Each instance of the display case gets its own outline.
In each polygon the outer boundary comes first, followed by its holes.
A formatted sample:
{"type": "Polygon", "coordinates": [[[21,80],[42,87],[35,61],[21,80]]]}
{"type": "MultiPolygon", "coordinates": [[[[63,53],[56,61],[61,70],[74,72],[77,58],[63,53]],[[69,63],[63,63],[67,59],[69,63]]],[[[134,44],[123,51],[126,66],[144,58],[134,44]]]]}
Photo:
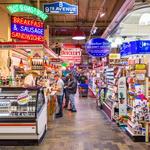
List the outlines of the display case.
{"type": "Polygon", "coordinates": [[[46,97],[44,91],[44,89],[39,87],[26,88],[18,87],[0,87],[0,139],[3,140],[9,139],[10,140],[35,140],[39,141],[43,136],[46,130],[47,126],[47,102],[46,97]]]}

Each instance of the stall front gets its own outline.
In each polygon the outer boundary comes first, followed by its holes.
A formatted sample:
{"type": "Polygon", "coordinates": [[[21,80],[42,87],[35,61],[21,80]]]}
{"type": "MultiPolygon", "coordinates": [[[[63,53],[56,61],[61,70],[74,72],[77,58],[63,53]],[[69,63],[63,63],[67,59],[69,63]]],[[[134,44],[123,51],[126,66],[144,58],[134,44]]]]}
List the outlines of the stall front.
{"type": "Polygon", "coordinates": [[[40,142],[46,132],[47,128],[47,99],[44,93],[44,89],[39,87],[26,88],[18,87],[0,87],[0,140],[2,140],[2,145],[4,140],[13,140],[17,141],[18,145],[20,140],[28,141],[29,143],[28,144],[33,141],[40,142]]]}

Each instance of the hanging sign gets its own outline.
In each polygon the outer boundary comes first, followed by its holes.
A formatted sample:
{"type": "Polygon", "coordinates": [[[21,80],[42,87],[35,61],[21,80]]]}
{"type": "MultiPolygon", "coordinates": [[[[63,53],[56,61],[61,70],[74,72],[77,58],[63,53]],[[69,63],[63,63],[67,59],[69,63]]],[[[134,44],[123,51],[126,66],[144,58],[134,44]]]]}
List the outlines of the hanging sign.
{"type": "Polygon", "coordinates": [[[50,13],[59,14],[69,14],[78,15],[78,6],[76,5],[70,4],[66,2],[60,2],[62,1],[58,2],[48,3],[44,4],[44,12],[50,14],[50,13]]]}
{"type": "Polygon", "coordinates": [[[113,53],[109,54],[109,59],[114,59],[112,60],[120,59],[120,54],[116,53],[113,53]]]}
{"type": "Polygon", "coordinates": [[[42,21],[38,21],[30,19],[27,19],[22,17],[18,17],[12,16],[11,19],[11,38],[22,39],[20,40],[36,41],[43,42],[44,40],[44,23],[42,21]]]}
{"type": "Polygon", "coordinates": [[[100,38],[94,38],[90,40],[85,44],[85,47],[87,51],[87,52],[90,56],[97,57],[105,57],[110,53],[111,49],[110,41],[109,43],[107,40],[100,38]]]}
{"type": "Polygon", "coordinates": [[[12,4],[8,6],[7,7],[7,8],[11,14],[16,13],[20,13],[20,12],[32,14],[36,16],[37,16],[43,20],[47,19],[48,17],[49,16],[40,10],[34,7],[23,4],[12,4]]]}
{"type": "Polygon", "coordinates": [[[138,41],[134,41],[123,43],[120,47],[120,53],[122,57],[128,56],[128,55],[143,54],[150,54],[150,40],[136,40],[138,41]]]}
{"type": "Polygon", "coordinates": [[[119,108],[119,116],[123,116],[127,115],[127,92],[126,81],[126,77],[121,77],[118,81],[118,94],[119,108]]]}
{"type": "Polygon", "coordinates": [[[64,46],[63,47],[60,54],[60,58],[65,62],[73,63],[76,64],[80,64],[81,60],[81,55],[82,53],[80,48],[76,48],[75,46],[73,47],[74,46],[70,47],[64,46]]]}

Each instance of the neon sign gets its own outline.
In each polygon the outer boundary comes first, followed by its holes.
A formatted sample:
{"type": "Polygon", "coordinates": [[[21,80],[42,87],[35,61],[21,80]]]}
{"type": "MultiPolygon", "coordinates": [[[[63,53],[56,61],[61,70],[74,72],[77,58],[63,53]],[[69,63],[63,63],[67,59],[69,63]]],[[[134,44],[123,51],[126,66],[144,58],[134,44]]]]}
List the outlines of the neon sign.
{"type": "Polygon", "coordinates": [[[25,40],[34,41],[38,41],[43,42],[44,40],[44,23],[42,21],[38,21],[31,19],[26,19],[22,17],[11,17],[11,37],[14,38],[25,40]]]}
{"type": "Polygon", "coordinates": [[[7,7],[7,8],[11,14],[19,12],[27,13],[32,14],[36,16],[37,16],[43,20],[46,20],[48,17],[49,16],[40,10],[34,7],[23,4],[12,4],[8,6],[7,7]]]}

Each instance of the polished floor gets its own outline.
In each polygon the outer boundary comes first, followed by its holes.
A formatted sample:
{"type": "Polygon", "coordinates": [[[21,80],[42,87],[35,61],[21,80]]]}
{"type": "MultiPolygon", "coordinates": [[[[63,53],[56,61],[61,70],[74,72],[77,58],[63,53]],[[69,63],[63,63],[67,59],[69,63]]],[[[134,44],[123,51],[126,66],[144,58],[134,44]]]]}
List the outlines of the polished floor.
{"type": "Polygon", "coordinates": [[[49,122],[48,131],[43,142],[38,146],[7,146],[0,147],[0,150],[150,150],[150,144],[142,143],[136,143],[131,140],[125,133],[118,128],[115,124],[108,120],[104,113],[97,110],[96,109],[95,100],[84,98],[80,98],[77,103],[77,108],[78,112],[76,113],[72,113],[66,110],[64,112],[64,117],[59,119],[58,119],[53,120],[55,121],[49,122]]]}

